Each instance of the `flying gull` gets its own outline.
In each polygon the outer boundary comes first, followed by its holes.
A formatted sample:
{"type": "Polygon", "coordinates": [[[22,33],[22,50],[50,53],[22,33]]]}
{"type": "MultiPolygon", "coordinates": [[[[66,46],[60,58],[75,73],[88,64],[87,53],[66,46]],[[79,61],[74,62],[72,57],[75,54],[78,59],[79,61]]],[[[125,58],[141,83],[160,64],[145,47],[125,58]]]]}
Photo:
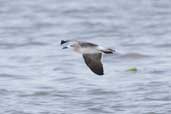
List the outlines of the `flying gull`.
{"type": "Polygon", "coordinates": [[[101,61],[102,55],[103,53],[108,54],[112,54],[116,51],[114,50],[109,48],[105,48],[96,44],[91,43],[87,42],[85,42],[74,40],[61,40],[61,45],[63,49],[72,48],[75,52],[80,53],[83,55],[84,60],[86,64],[90,69],[93,72],[98,75],[104,75],[103,65],[101,61]]]}

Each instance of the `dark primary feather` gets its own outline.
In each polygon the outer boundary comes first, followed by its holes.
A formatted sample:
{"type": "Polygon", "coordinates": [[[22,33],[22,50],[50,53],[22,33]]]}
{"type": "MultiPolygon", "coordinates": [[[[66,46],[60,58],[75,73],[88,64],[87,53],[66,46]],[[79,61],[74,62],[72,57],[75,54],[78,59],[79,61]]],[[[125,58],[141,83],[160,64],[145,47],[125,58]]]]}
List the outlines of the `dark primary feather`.
{"type": "Polygon", "coordinates": [[[98,54],[83,54],[83,56],[84,60],[87,65],[91,70],[92,71],[97,74],[99,75],[103,75],[104,74],[103,67],[103,63],[102,65],[101,60],[102,54],[100,53],[96,53],[98,54]]]}

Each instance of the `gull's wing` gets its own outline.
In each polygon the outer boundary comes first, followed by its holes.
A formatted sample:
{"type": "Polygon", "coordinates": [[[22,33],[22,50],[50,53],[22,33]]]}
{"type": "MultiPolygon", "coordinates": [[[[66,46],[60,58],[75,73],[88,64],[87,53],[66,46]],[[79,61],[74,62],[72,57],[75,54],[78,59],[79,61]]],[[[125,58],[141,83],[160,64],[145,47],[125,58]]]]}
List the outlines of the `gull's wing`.
{"type": "Polygon", "coordinates": [[[99,75],[103,75],[104,73],[103,68],[103,64],[101,62],[102,54],[100,53],[96,53],[98,54],[83,54],[83,56],[84,60],[87,65],[91,70],[92,71],[97,74],[99,75]]]}

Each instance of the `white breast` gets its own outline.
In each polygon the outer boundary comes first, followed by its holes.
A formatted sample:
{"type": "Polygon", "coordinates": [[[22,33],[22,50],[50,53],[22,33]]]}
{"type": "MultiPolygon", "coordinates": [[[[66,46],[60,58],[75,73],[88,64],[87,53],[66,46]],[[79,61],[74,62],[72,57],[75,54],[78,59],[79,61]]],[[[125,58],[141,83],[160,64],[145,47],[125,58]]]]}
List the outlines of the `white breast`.
{"type": "Polygon", "coordinates": [[[95,48],[89,48],[85,47],[87,48],[76,48],[73,50],[79,53],[84,54],[98,53],[99,51],[95,48]]]}

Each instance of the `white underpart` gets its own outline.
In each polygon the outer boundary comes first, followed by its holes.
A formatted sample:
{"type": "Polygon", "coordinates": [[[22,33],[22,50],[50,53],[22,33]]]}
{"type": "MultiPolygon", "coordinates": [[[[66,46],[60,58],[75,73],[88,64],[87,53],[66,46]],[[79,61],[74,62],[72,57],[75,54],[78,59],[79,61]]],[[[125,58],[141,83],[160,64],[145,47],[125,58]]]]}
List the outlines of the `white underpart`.
{"type": "Polygon", "coordinates": [[[89,54],[98,53],[102,53],[102,50],[106,50],[107,49],[101,46],[96,46],[98,47],[92,47],[80,48],[80,51],[79,49],[80,53],[82,53],[87,54],[85,53],[89,54]]]}
{"type": "Polygon", "coordinates": [[[80,53],[84,54],[88,54],[99,53],[100,52],[96,47],[92,48],[91,47],[88,47],[84,48],[80,48],[80,53]]]}
{"type": "Polygon", "coordinates": [[[100,50],[105,50],[107,49],[101,46],[98,46],[97,49],[100,50]]]}

